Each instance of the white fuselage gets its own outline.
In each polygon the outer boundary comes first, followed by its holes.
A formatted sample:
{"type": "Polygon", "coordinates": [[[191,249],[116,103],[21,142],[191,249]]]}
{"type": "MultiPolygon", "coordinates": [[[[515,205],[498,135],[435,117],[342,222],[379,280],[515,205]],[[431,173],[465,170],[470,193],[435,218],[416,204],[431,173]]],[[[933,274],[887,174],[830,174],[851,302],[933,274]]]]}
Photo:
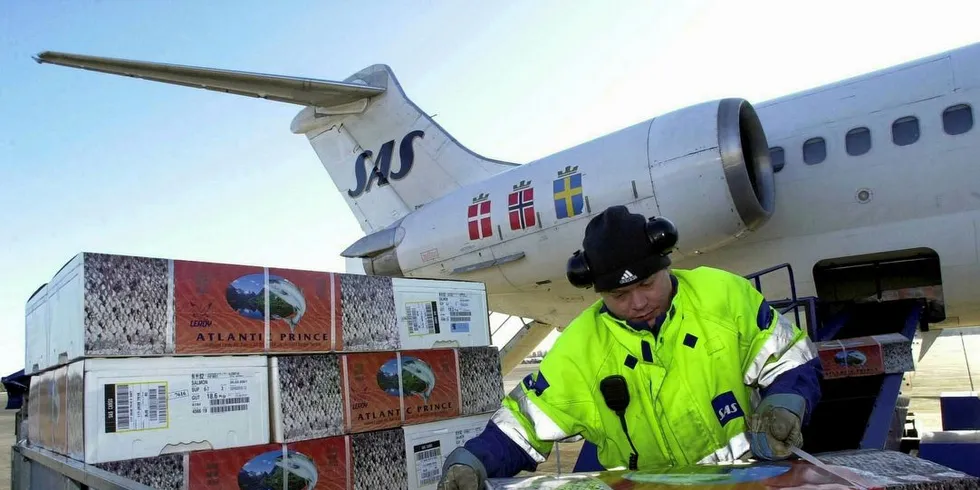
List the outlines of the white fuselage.
{"type": "MultiPolygon", "coordinates": [[[[980,213],[980,129],[974,123],[973,107],[980,102],[980,44],[976,44],[767,102],[754,103],[762,131],[741,101],[733,124],[732,104],[708,102],[666,114],[523,165],[487,159],[465,148],[409,100],[387,65],[371,65],[342,83],[49,52],[38,54],[37,61],[273,99],[304,106],[291,125],[292,132],[306,136],[366,235],[344,251],[344,256],[361,258],[371,274],[481,281],[487,285],[491,310],[562,327],[597,297],[590,290],[574,289],[565,278],[566,259],[580,246],[587,222],[608,206],[623,204],[647,216],[665,216],[678,224],[680,237],[674,267],[716,266],[743,275],[788,262],[794,269],[798,296],[869,297],[882,290],[907,292],[921,286],[941,286],[937,304],[945,308],[946,326],[980,324],[980,297],[972,287],[980,272],[977,231],[980,213]],[[846,262],[853,256],[898,251],[903,261],[862,269],[836,269],[833,281],[813,271],[823,261],[846,262]],[[507,195],[524,188],[533,190],[534,208],[512,227],[507,195]],[[924,261],[908,262],[905,253],[916,248],[938,256],[939,268],[924,261]],[[468,207],[476,203],[475,214],[489,209],[489,221],[469,227],[468,207]],[[753,173],[740,168],[739,146],[752,149],[753,173]],[[853,280],[855,270],[875,273],[870,285],[853,280]],[[779,148],[770,167],[761,140],[764,131],[767,148],[779,148]],[[749,175],[756,175],[757,198],[749,188],[749,175]],[[947,109],[967,106],[949,119],[947,109]]],[[[763,282],[763,291],[771,300],[789,297],[788,283],[777,276],[763,282]]]]}
{"type": "MultiPolygon", "coordinates": [[[[786,262],[793,265],[798,296],[816,296],[812,267],[821,260],[863,254],[925,247],[939,254],[947,320],[943,325],[980,324],[980,298],[973,285],[980,276],[980,247],[977,237],[980,203],[980,129],[975,124],[962,134],[949,135],[944,129],[944,110],[954,105],[980,103],[980,46],[971,47],[764,103],[755,104],[770,146],[784,148],[785,165],[775,173],[776,203],[773,217],[760,229],[704,254],[676,256],[674,267],[688,268],[704,264],[744,274],[786,262]],[[918,139],[902,146],[893,141],[892,123],[909,115],[918,119],[918,139]],[[849,130],[864,127],[870,131],[871,149],[854,157],[845,147],[849,130]],[[818,136],[826,142],[826,156],[820,163],[806,164],[803,158],[803,143],[818,136]]],[[[665,213],[665,193],[677,200],[678,190],[661,193],[651,179],[645,141],[650,120],[601,139],[601,146],[587,143],[512,170],[454,192],[416,211],[402,223],[408,232],[397,253],[405,275],[485,281],[489,290],[491,310],[562,326],[596,298],[591,291],[572,288],[564,278],[565,260],[580,244],[587,220],[611,204],[625,204],[648,215],[665,213]],[[591,212],[558,220],[550,190],[540,185],[535,191],[536,208],[541,211],[534,228],[510,232],[505,208],[495,207],[490,239],[469,240],[464,212],[471,199],[484,192],[499,201],[521,180],[551,183],[557,176],[555,169],[579,165],[591,212]],[[497,259],[505,263],[461,273],[452,270],[497,259]]],[[[790,295],[785,282],[762,283],[767,296],[781,298],[790,295]]],[[[900,141],[911,125],[898,128],[900,141]]]]}

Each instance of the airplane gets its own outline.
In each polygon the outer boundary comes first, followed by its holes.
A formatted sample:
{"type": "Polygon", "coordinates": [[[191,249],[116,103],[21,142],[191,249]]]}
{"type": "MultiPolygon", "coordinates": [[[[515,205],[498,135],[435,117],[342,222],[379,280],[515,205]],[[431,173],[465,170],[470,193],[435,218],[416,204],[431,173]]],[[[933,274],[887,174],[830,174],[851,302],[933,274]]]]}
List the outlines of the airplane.
{"type": "MultiPolygon", "coordinates": [[[[973,103],[980,103],[980,42],[768,101],[753,103],[738,97],[709,101],[672,111],[523,165],[487,158],[466,148],[409,99],[389,66],[376,63],[340,82],[45,51],[35,56],[35,61],[294,104],[303,107],[291,122],[292,133],[305,136],[365,233],[340,255],[363,262],[365,274],[484,282],[491,311],[533,319],[509,344],[522,341],[528,351],[598,298],[591,290],[574,288],[565,277],[566,260],[581,244],[587,221],[611,205],[625,205],[634,212],[671,219],[680,232],[673,267],[712,266],[743,274],[786,263],[795,271],[796,295],[869,302],[884,297],[920,296],[930,300],[930,322],[941,328],[980,324],[980,296],[973,292],[980,275],[980,163],[980,131],[974,131],[973,103]]],[[[790,281],[777,278],[765,284],[767,296],[790,297],[790,281]]]]}

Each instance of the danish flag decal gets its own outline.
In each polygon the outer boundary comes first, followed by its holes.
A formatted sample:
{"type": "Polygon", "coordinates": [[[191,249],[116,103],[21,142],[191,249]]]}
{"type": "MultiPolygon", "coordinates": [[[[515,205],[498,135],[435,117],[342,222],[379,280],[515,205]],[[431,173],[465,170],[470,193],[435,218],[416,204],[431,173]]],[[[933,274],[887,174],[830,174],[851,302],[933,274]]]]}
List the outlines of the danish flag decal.
{"type": "Polygon", "coordinates": [[[473,199],[473,203],[469,205],[467,210],[469,237],[470,240],[476,240],[492,236],[491,209],[491,202],[488,194],[482,193],[481,195],[473,199]]]}

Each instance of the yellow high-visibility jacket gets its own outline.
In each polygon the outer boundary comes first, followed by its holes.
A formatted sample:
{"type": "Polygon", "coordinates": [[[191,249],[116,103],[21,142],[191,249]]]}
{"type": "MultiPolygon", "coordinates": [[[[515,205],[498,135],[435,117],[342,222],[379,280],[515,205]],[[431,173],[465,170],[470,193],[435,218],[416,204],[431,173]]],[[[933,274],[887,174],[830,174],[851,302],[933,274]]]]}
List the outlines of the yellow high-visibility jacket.
{"type": "Polygon", "coordinates": [[[805,332],[771,307],[746,278],[707,266],[691,270],[672,270],[673,294],[670,308],[652,331],[616,318],[598,300],[570,323],[541,362],[539,371],[528,376],[504,398],[484,433],[463,445],[485,465],[488,477],[504,477],[535,468],[547,458],[555,441],[571,441],[584,438],[597,446],[599,462],[607,469],[627,467],[632,451],[619,418],[605,403],[599,383],[609,375],[622,375],[626,380],[630,399],[625,415],[630,438],[636,447],[638,468],[736,460],[750,450],[745,420],[765,396],[778,393],[799,395],[805,401],[804,426],[820,396],[821,367],[815,348],[805,332]]]}

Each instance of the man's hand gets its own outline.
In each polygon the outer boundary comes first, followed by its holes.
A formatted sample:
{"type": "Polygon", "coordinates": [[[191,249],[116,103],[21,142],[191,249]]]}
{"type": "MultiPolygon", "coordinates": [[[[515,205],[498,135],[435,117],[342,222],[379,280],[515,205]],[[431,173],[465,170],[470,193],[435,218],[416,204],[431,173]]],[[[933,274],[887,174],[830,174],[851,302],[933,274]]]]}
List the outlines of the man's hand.
{"type": "Polygon", "coordinates": [[[793,394],[774,394],[763,399],[758,408],[748,419],[748,432],[752,453],[758,458],[769,460],[780,460],[788,458],[792,453],[790,447],[802,447],[803,441],[801,430],[801,423],[805,409],[805,401],[801,396],[793,394]]]}
{"type": "Polygon", "coordinates": [[[437,486],[437,490],[481,490],[487,478],[486,471],[482,463],[478,458],[463,447],[458,447],[449,454],[443,466],[443,474],[437,486]]]}
{"type": "Polygon", "coordinates": [[[482,483],[476,471],[472,467],[461,464],[453,464],[443,474],[442,479],[438,482],[437,490],[482,490],[482,483]]]}

